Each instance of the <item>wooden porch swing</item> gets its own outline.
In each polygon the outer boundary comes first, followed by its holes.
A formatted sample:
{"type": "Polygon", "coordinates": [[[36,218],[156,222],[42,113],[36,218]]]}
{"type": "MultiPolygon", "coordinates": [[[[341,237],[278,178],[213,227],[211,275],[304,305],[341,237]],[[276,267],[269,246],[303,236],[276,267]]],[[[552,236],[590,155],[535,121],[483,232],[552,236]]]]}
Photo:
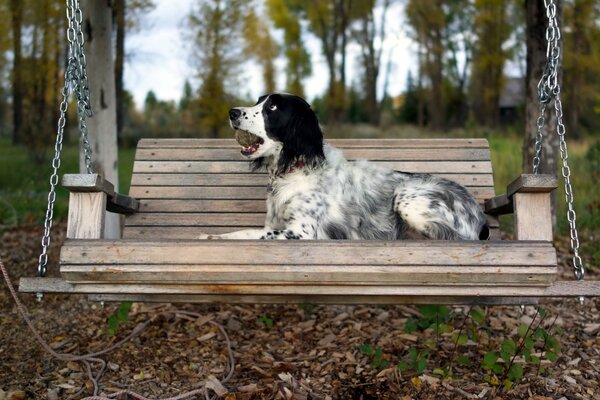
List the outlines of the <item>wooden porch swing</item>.
{"type": "Polygon", "coordinates": [[[21,278],[19,291],[34,293],[50,292],[87,294],[93,300],[118,301],[262,303],[463,304],[533,304],[546,297],[600,296],[600,282],[557,280],[557,253],[552,244],[550,193],[557,187],[556,177],[536,174],[522,175],[508,185],[506,195],[494,197],[494,180],[489,145],[485,139],[342,139],[328,141],[342,150],[348,159],[368,159],[391,168],[412,172],[426,172],[453,180],[466,186],[485,209],[493,231],[490,241],[324,241],[197,240],[198,233],[219,233],[264,226],[267,174],[248,173],[248,163],[242,160],[235,141],[227,139],[144,139],[138,142],[129,196],[116,194],[112,185],[97,174],[64,175],[62,183],[70,192],[67,238],[60,252],[60,278],[21,278]],[[105,210],[126,214],[122,238],[115,240],[102,239],[105,210]],[[514,240],[500,240],[498,215],[514,213],[514,240]]]}

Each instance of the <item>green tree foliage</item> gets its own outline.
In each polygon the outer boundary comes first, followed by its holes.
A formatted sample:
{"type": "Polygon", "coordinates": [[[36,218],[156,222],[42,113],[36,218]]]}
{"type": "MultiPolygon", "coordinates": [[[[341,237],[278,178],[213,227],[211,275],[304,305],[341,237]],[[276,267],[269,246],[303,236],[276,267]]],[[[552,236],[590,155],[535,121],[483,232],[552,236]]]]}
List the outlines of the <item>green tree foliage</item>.
{"type": "Polygon", "coordinates": [[[286,73],[287,80],[286,85],[286,89],[288,92],[303,96],[304,92],[302,80],[311,74],[311,69],[310,56],[303,43],[302,36],[302,30],[298,13],[296,8],[291,7],[288,0],[266,0],[267,12],[276,28],[282,29],[284,33],[283,42],[283,48],[287,60],[286,73]]]}
{"type": "Polygon", "coordinates": [[[124,103],[127,97],[125,92],[123,80],[125,53],[125,38],[128,33],[136,31],[140,29],[143,16],[155,8],[156,4],[153,0],[115,0],[112,7],[113,13],[113,25],[115,40],[115,55],[114,64],[117,117],[117,133],[120,138],[127,111],[127,105],[124,103]]]}
{"type": "Polygon", "coordinates": [[[413,33],[413,37],[419,46],[419,62],[420,74],[425,77],[430,89],[429,93],[428,106],[430,118],[430,126],[434,129],[442,129],[444,121],[443,74],[445,49],[444,44],[444,36],[447,23],[442,0],[409,0],[406,9],[406,14],[413,33]]]}
{"type": "Polygon", "coordinates": [[[242,29],[247,3],[241,0],[198,0],[191,12],[188,19],[189,29],[198,78],[200,83],[197,103],[200,121],[200,129],[205,130],[212,137],[218,137],[220,131],[226,127],[227,113],[233,104],[233,91],[237,69],[243,58],[243,46],[242,29]]]}
{"type": "Polygon", "coordinates": [[[9,4],[11,19],[11,26],[13,61],[12,69],[13,139],[14,143],[23,143],[27,146],[34,161],[39,163],[45,159],[46,151],[53,139],[57,123],[59,88],[62,84],[62,69],[64,64],[65,44],[64,5],[62,0],[16,1],[11,0],[9,4]]]}
{"type": "MultiPolygon", "coordinates": [[[[5,84],[10,81],[10,65],[8,57],[8,52],[11,46],[11,38],[9,34],[0,35],[0,136],[8,133],[10,129],[8,101],[9,92],[9,88],[5,84]]],[[[0,31],[9,33],[11,30],[10,11],[7,0],[0,0],[0,31]]]]}
{"type": "Polygon", "coordinates": [[[245,43],[244,54],[259,64],[262,70],[264,90],[264,93],[270,93],[275,91],[276,72],[275,65],[275,60],[279,51],[279,47],[271,35],[268,24],[265,24],[264,17],[257,15],[253,9],[250,9],[244,19],[243,35],[245,43]]]}
{"type": "Polygon", "coordinates": [[[475,7],[474,30],[477,36],[473,64],[473,98],[477,100],[475,107],[476,114],[480,118],[479,122],[489,126],[498,126],[499,118],[498,108],[500,96],[504,85],[504,66],[510,55],[509,50],[505,48],[505,43],[511,35],[512,29],[509,19],[509,8],[514,4],[501,0],[475,0],[475,7]]]}
{"type": "Polygon", "coordinates": [[[377,2],[372,0],[361,2],[361,8],[353,7],[357,20],[355,26],[352,32],[352,37],[359,44],[361,52],[361,63],[363,74],[362,78],[365,95],[365,107],[368,114],[368,121],[373,125],[379,125],[381,110],[378,100],[377,87],[378,78],[380,74],[383,47],[381,43],[385,37],[386,31],[386,27],[385,23],[388,9],[392,0],[384,0],[377,2]],[[379,21],[375,15],[375,6],[380,5],[381,11],[379,21]],[[380,41],[379,46],[377,46],[376,40],[380,41]]]}
{"type": "Polygon", "coordinates": [[[339,121],[345,106],[346,72],[346,51],[350,24],[356,18],[355,11],[366,9],[358,5],[361,3],[350,0],[330,0],[302,2],[295,0],[288,1],[296,3],[296,8],[302,7],[301,13],[307,22],[310,30],[320,41],[322,51],[327,65],[329,76],[329,82],[327,91],[328,123],[334,124],[339,121]]]}
{"type": "Polygon", "coordinates": [[[564,83],[562,87],[564,91],[565,111],[569,132],[576,136],[580,135],[580,126],[587,130],[591,130],[600,125],[600,119],[597,113],[592,109],[600,103],[600,4],[594,0],[572,0],[564,3],[563,8],[564,22],[569,29],[564,29],[564,83]]]}

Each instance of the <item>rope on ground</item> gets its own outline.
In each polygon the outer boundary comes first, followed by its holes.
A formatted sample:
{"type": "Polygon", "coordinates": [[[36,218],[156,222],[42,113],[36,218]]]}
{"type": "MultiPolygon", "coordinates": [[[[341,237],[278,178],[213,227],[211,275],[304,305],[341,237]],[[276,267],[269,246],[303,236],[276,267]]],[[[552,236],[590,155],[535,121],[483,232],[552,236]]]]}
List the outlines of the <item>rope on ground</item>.
{"type": "MultiPolygon", "coordinates": [[[[48,345],[33,325],[26,307],[19,298],[1,257],[0,258],[0,269],[10,293],[16,305],[18,311],[37,341],[45,351],[58,360],[79,362],[84,365],[88,378],[92,383],[94,388],[92,396],[84,398],[83,400],[110,400],[124,396],[137,400],[153,400],[128,390],[124,390],[113,393],[107,396],[99,395],[99,382],[106,369],[106,361],[97,357],[113,351],[122,345],[141,334],[147,327],[151,323],[163,316],[173,315],[173,311],[159,313],[139,324],[123,339],[103,350],[82,355],[75,355],[57,352],[48,345]],[[92,362],[101,365],[95,375],[92,370],[92,362]]],[[[225,339],[229,358],[229,371],[226,377],[219,381],[215,378],[221,384],[226,383],[233,375],[235,368],[235,361],[230,340],[223,326],[213,321],[206,321],[217,327],[225,339]]],[[[209,385],[205,382],[202,387],[173,397],[164,398],[159,400],[183,400],[191,398],[199,394],[204,394],[206,399],[210,399],[208,391],[209,385]]],[[[198,318],[205,317],[198,313],[182,310],[174,310],[176,317],[189,319],[190,317],[198,318]]],[[[84,389],[73,395],[74,396],[81,394],[84,389]]]]}

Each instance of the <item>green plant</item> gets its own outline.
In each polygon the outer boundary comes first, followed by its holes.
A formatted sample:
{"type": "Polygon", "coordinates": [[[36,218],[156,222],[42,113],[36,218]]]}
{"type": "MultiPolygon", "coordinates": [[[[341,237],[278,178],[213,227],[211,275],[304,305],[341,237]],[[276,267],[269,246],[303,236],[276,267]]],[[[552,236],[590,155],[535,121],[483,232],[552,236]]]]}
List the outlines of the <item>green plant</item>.
{"type": "Polygon", "coordinates": [[[525,366],[536,367],[536,374],[542,372],[541,366],[542,356],[551,362],[555,362],[560,352],[560,345],[557,339],[550,333],[556,321],[556,317],[548,330],[542,327],[546,316],[544,308],[539,308],[529,325],[522,324],[517,328],[518,342],[508,338],[501,342],[499,351],[489,351],[485,353],[480,366],[489,373],[484,376],[485,381],[495,385],[502,385],[504,390],[509,390],[523,378],[525,366]],[[523,359],[523,363],[517,363],[516,360],[520,355],[523,359]],[[535,355],[537,349],[540,355],[535,355]]]}
{"type": "Polygon", "coordinates": [[[107,330],[107,334],[112,337],[116,332],[120,324],[127,321],[129,317],[129,313],[131,308],[132,302],[125,302],[120,304],[115,314],[108,317],[107,324],[108,325],[107,330]]]}
{"type": "Polygon", "coordinates": [[[426,349],[420,350],[415,347],[411,347],[408,352],[408,361],[400,361],[397,365],[397,367],[402,373],[411,369],[415,371],[417,375],[421,375],[425,370],[427,366],[427,357],[429,354],[429,350],[426,349]]]}
{"type": "Polygon", "coordinates": [[[389,365],[389,361],[385,360],[384,357],[383,349],[380,347],[373,348],[370,344],[363,344],[359,347],[359,351],[364,354],[371,358],[370,365],[375,368],[379,368],[381,369],[385,368],[389,365]]]}
{"type": "Polygon", "coordinates": [[[274,320],[268,316],[261,316],[257,318],[257,323],[264,325],[267,329],[271,329],[274,325],[274,320]]]}

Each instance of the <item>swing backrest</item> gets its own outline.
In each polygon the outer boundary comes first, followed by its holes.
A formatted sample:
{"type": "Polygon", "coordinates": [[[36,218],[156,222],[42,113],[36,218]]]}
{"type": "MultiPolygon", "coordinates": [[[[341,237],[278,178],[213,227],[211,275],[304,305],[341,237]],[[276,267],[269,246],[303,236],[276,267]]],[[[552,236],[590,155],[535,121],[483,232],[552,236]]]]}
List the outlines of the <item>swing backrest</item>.
{"type": "MultiPolygon", "coordinates": [[[[264,225],[267,176],[263,173],[251,172],[248,164],[239,153],[239,146],[233,139],[143,139],[138,142],[129,195],[141,200],[139,212],[126,218],[123,237],[135,239],[195,239],[199,232],[212,233],[221,233],[264,225]]],[[[348,160],[367,159],[392,169],[410,172],[427,173],[453,180],[467,187],[481,204],[495,195],[489,145],[486,139],[335,139],[327,142],[343,151],[348,160]]],[[[497,219],[490,218],[493,239],[499,236],[497,219]]]]}

